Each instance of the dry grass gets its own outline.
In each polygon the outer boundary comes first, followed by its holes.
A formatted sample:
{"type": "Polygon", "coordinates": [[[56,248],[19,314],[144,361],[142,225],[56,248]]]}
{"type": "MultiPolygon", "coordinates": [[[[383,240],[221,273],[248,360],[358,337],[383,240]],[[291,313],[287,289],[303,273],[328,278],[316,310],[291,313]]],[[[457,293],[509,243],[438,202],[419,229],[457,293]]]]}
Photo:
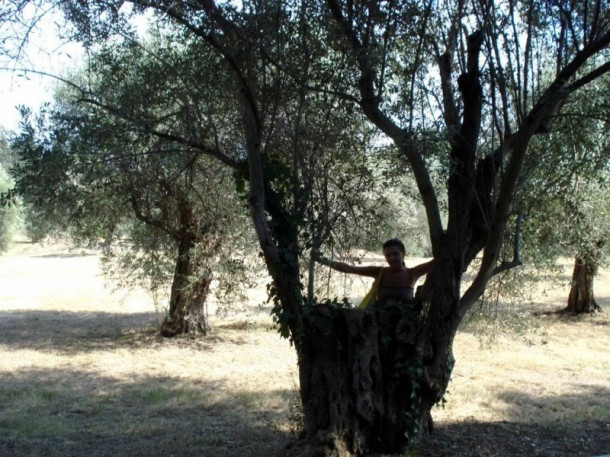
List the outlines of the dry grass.
{"type": "Polygon", "coordinates": [[[430,457],[457,456],[534,456],[554,457],[591,456],[610,453],[610,326],[610,272],[603,270],[596,279],[596,297],[604,313],[584,316],[572,316],[555,313],[566,306],[570,266],[567,260],[564,264],[564,287],[541,284],[531,309],[512,310],[493,321],[467,325],[457,336],[454,347],[456,362],[445,407],[437,409],[435,416],[440,433],[432,435],[423,454],[430,457]]]}
{"type": "MultiPolygon", "coordinates": [[[[238,320],[213,321],[213,331],[206,339],[159,339],[154,330],[158,317],[146,293],[111,294],[98,274],[98,259],[92,253],[68,250],[64,247],[19,243],[0,262],[0,456],[246,456],[276,455],[290,438],[297,381],[295,350],[272,329],[267,309],[238,320]]],[[[610,452],[610,277],[605,271],[597,281],[596,292],[605,313],[581,318],[527,313],[521,330],[498,335],[491,344],[470,326],[458,335],[454,350],[457,362],[445,407],[434,411],[438,431],[417,454],[431,456],[588,456],[610,452]]],[[[536,304],[537,312],[562,308],[567,291],[557,290],[536,304]]]]}

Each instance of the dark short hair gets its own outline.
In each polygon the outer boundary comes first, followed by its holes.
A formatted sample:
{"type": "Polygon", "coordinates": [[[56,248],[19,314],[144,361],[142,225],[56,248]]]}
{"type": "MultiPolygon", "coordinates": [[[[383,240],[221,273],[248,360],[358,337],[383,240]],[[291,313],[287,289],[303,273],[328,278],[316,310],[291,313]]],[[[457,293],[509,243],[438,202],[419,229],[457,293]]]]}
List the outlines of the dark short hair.
{"type": "Polygon", "coordinates": [[[382,246],[383,249],[395,246],[399,248],[403,255],[406,255],[406,250],[404,245],[402,241],[398,238],[393,238],[384,242],[382,246]]]}

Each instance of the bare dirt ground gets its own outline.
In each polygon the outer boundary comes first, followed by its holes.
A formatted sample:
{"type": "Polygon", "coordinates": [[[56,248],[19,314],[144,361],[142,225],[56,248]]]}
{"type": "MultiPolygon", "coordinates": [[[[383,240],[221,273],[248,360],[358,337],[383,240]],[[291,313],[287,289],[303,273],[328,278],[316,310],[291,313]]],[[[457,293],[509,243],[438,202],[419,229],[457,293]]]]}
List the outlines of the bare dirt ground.
{"type": "MultiPolygon", "coordinates": [[[[206,337],[169,340],[158,337],[154,329],[159,318],[149,297],[141,292],[110,293],[99,274],[97,257],[94,253],[22,242],[0,258],[0,457],[74,456],[268,456],[280,454],[298,426],[298,380],[295,350],[273,330],[268,310],[256,308],[249,314],[223,320],[212,319],[213,331],[206,337]]],[[[506,324],[503,317],[466,326],[456,339],[454,353],[457,361],[445,406],[434,410],[436,432],[410,454],[424,457],[508,456],[587,457],[610,453],[610,274],[604,270],[596,281],[596,294],[604,313],[576,318],[544,313],[563,308],[568,289],[550,288],[530,308],[518,310],[506,324]]]]}

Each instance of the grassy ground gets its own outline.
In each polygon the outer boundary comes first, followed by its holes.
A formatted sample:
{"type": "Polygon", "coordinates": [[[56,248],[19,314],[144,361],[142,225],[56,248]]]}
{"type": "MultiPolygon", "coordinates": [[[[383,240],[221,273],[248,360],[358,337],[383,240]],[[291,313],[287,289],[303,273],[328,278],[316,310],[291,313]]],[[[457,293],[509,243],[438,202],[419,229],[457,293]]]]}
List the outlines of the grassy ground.
{"type": "MultiPolygon", "coordinates": [[[[214,329],[205,339],[179,338],[171,341],[157,337],[154,329],[158,318],[149,298],[142,293],[114,294],[104,288],[95,255],[63,248],[20,243],[0,260],[0,457],[76,456],[107,457],[128,456],[266,456],[279,454],[294,432],[298,382],[294,349],[273,330],[266,310],[240,319],[213,321],[214,329]]],[[[567,290],[554,289],[534,304],[535,314],[522,309],[509,334],[500,334],[482,323],[468,325],[457,337],[454,349],[457,362],[444,409],[435,409],[436,433],[414,454],[433,457],[454,456],[591,456],[610,452],[610,276],[604,271],[596,283],[597,297],[605,313],[577,318],[544,313],[564,306],[567,290]]]]}

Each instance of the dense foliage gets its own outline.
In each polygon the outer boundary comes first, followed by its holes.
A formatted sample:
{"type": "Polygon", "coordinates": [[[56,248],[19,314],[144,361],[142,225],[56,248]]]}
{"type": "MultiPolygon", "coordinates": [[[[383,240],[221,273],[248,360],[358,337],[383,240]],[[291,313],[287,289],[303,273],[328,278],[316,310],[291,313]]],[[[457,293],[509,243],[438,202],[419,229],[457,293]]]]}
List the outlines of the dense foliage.
{"type": "Polygon", "coordinates": [[[14,182],[9,173],[9,169],[14,165],[15,160],[9,146],[6,132],[0,130],[0,253],[6,251],[10,246],[14,236],[22,227],[22,222],[20,206],[19,202],[14,195],[14,182]]]}

